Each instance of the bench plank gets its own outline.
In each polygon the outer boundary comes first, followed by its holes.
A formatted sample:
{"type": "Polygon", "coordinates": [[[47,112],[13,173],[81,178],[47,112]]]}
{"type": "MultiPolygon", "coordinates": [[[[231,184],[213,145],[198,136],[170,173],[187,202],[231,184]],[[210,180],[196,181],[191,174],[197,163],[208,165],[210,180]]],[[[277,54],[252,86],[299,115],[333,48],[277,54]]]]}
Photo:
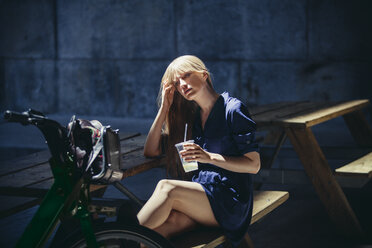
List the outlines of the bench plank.
{"type": "Polygon", "coordinates": [[[0,201],[2,202],[6,202],[6,204],[2,204],[0,208],[0,219],[17,213],[35,206],[41,203],[42,199],[38,198],[18,197],[4,197],[0,196],[0,201]]]}
{"type": "MultiPolygon", "coordinates": [[[[14,159],[6,161],[2,161],[1,163],[0,170],[0,177],[3,176],[11,174],[16,173],[21,170],[26,169],[32,168],[41,164],[47,163],[51,156],[49,150],[45,150],[38,152],[34,153],[14,159]]],[[[132,139],[138,136],[140,136],[140,133],[129,133],[125,132],[121,133],[119,131],[119,135],[121,142],[124,142],[128,139],[132,139]]]]}
{"type": "MultiPolygon", "coordinates": [[[[48,150],[45,150],[37,153],[28,155],[21,158],[6,162],[0,166],[0,194],[13,201],[11,196],[33,196],[35,190],[42,189],[49,189],[54,180],[48,161],[50,154],[48,150]]],[[[126,176],[134,175],[139,171],[143,171],[153,167],[160,159],[145,159],[142,154],[142,151],[146,136],[139,133],[120,133],[121,145],[124,149],[125,157],[123,161],[130,170],[126,172],[126,176]],[[144,164],[135,169],[130,167],[136,166],[142,163],[144,164]]],[[[16,203],[17,202],[20,208],[14,207],[14,211],[2,210],[2,216],[5,216],[7,212],[12,213],[18,209],[22,210],[25,208],[39,203],[39,201],[31,198],[24,198],[18,197],[16,203]]],[[[91,185],[91,192],[96,192],[104,190],[105,186],[91,185]]]]}
{"type": "Polygon", "coordinates": [[[129,177],[145,171],[154,168],[163,167],[166,162],[166,161],[165,157],[155,158],[147,158],[143,156],[143,150],[141,149],[142,150],[137,150],[132,152],[128,154],[124,154],[123,156],[122,163],[125,169],[123,178],[129,177]]]}
{"type": "MultiPolygon", "coordinates": [[[[197,248],[201,247],[205,248],[214,247],[223,243],[226,242],[226,238],[223,234],[221,229],[215,228],[209,228],[201,227],[200,229],[194,230],[189,233],[179,236],[172,240],[172,243],[178,248],[183,248],[190,247],[197,248]]],[[[289,193],[284,191],[255,191],[251,224],[252,224],[258,221],[278,207],[283,203],[289,198],[289,193]]]]}
{"type": "Polygon", "coordinates": [[[297,115],[295,117],[283,118],[282,121],[285,126],[295,126],[295,125],[304,127],[310,127],[315,125],[337,117],[350,113],[354,111],[359,110],[365,107],[369,104],[369,100],[365,99],[360,100],[356,100],[335,104],[331,104],[326,107],[313,111],[307,114],[306,113],[297,115]]]}
{"type": "MultiPolygon", "coordinates": [[[[1,168],[3,173],[0,176],[0,185],[1,187],[18,185],[16,187],[23,187],[35,184],[49,179],[53,177],[49,164],[48,160],[49,156],[49,151],[44,151],[34,154],[32,154],[20,159],[20,163],[18,164],[16,159],[12,162],[6,162],[5,165],[9,167],[5,169],[2,164],[1,168]],[[29,165],[25,166],[28,160],[29,165]]],[[[143,145],[146,139],[146,135],[139,135],[138,133],[132,134],[121,134],[122,139],[121,144],[123,150],[124,148],[124,153],[131,153],[132,151],[141,150],[143,149],[143,145]]],[[[138,161],[139,155],[137,156],[137,160],[133,160],[135,155],[137,155],[137,153],[130,156],[131,160],[124,159],[124,163],[127,164],[126,168],[136,165],[138,161]]]]}
{"type": "Polygon", "coordinates": [[[142,135],[137,136],[124,140],[120,142],[121,149],[121,153],[122,155],[127,154],[133,151],[138,150],[143,150],[147,135],[142,134],[142,135]]]}
{"type": "Polygon", "coordinates": [[[14,159],[6,161],[1,162],[0,171],[0,176],[2,176],[18,172],[19,171],[27,168],[31,168],[40,164],[46,163],[49,159],[51,156],[49,150],[45,150],[38,152],[34,153],[14,159]]]}
{"type": "Polygon", "coordinates": [[[254,194],[254,201],[252,217],[251,224],[255,223],[256,222],[271,212],[276,208],[282,204],[289,198],[289,194],[288,192],[280,191],[255,191],[254,194]]]}
{"type": "Polygon", "coordinates": [[[272,126],[273,123],[277,123],[277,120],[281,120],[283,117],[292,116],[300,111],[310,110],[315,108],[316,107],[315,103],[309,102],[291,102],[293,103],[281,104],[277,107],[271,107],[271,109],[269,104],[268,106],[268,110],[266,111],[262,111],[258,114],[252,115],[253,120],[257,123],[258,126],[272,126]]]}
{"type": "Polygon", "coordinates": [[[44,180],[53,177],[52,173],[50,169],[49,163],[47,162],[33,167],[24,169],[17,172],[0,177],[0,186],[2,187],[7,186],[11,186],[24,187],[44,180]]]}
{"type": "MultiPolygon", "coordinates": [[[[0,219],[16,213],[40,204],[45,195],[52,185],[54,180],[52,178],[41,183],[35,184],[33,188],[23,187],[25,188],[11,187],[0,187],[0,202],[7,203],[1,205],[0,210],[0,219]]],[[[108,185],[90,185],[90,191],[93,195],[105,190],[108,185]]]]}
{"type": "Polygon", "coordinates": [[[283,108],[284,108],[297,104],[296,102],[279,102],[277,103],[273,103],[248,107],[250,113],[252,117],[255,116],[262,115],[269,112],[275,112],[283,108]]]}
{"type": "Polygon", "coordinates": [[[372,152],[350,163],[335,170],[337,175],[347,176],[358,177],[371,178],[372,176],[372,152]]]}
{"type": "Polygon", "coordinates": [[[276,125],[281,126],[297,126],[303,128],[312,126],[320,123],[361,109],[365,107],[369,104],[369,100],[365,99],[360,100],[354,100],[341,103],[311,102],[282,102],[274,104],[269,104],[250,108],[251,114],[253,119],[257,124],[260,127],[276,125]]]}

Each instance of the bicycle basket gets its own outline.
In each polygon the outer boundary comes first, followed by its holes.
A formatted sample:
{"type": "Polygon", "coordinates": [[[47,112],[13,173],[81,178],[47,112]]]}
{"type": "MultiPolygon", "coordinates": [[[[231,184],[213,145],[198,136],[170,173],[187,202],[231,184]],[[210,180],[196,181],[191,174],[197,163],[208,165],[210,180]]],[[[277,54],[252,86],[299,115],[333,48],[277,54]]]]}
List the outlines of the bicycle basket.
{"type": "Polygon", "coordinates": [[[119,130],[114,130],[109,126],[103,126],[99,121],[95,120],[90,121],[81,119],[76,119],[74,115],[68,126],[70,140],[77,166],[89,174],[94,181],[105,183],[110,183],[121,180],[123,173],[120,168],[121,166],[121,157],[119,133],[119,130]]]}

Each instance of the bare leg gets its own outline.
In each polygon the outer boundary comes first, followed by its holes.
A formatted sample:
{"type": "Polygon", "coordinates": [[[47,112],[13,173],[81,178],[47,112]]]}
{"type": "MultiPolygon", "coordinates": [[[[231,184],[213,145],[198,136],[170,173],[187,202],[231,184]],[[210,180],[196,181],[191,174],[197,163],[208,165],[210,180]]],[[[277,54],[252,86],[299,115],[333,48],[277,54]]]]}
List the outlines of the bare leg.
{"type": "Polygon", "coordinates": [[[181,233],[192,230],[197,226],[198,226],[198,223],[186,215],[182,213],[175,210],[172,210],[167,220],[160,226],[153,230],[157,232],[166,238],[170,238],[181,233]]]}
{"type": "Polygon", "coordinates": [[[200,184],[193,182],[174,180],[161,180],[158,184],[153,194],[144,206],[140,211],[137,216],[140,223],[141,224],[151,229],[155,229],[165,223],[168,219],[172,210],[177,210],[196,222],[204,225],[215,226],[219,226],[215,218],[208,199],[204,190],[200,184]]]}

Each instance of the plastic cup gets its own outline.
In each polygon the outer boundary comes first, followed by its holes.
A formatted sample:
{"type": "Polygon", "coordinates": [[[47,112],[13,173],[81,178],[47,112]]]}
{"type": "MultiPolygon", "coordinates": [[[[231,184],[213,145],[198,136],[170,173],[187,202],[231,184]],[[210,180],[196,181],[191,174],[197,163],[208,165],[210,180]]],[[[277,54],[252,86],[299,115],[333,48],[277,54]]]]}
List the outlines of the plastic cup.
{"type": "Polygon", "coordinates": [[[196,161],[186,161],[181,157],[180,152],[184,150],[184,146],[183,145],[187,143],[194,143],[194,140],[190,140],[175,144],[175,146],[177,149],[178,153],[180,157],[181,162],[185,172],[189,172],[191,171],[198,170],[198,162],[196,161]]]}

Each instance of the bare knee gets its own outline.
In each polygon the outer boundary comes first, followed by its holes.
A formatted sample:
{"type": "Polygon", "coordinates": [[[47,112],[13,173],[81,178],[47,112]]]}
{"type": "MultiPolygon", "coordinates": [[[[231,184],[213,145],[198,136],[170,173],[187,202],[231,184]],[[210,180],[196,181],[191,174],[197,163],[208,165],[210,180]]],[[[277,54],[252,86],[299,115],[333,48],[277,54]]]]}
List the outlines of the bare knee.
{"type": "Polygon", "coordinates": [[[170,188],[174,187],[172,183],[173,180],[167,179],[163,179],[159,181],[156,188],[158,190],[166,191],[172,189],[170,188]]]}
{"type": "Polygon", "coordinates": [[[169,199],[173,194],[172,193],[176,190],[176,186],[172,183],[172,181],[173,180],[163,179],[159,181],[156,187],[155,192],[157,192],[159,194],[165,194],[169,199]]]}

